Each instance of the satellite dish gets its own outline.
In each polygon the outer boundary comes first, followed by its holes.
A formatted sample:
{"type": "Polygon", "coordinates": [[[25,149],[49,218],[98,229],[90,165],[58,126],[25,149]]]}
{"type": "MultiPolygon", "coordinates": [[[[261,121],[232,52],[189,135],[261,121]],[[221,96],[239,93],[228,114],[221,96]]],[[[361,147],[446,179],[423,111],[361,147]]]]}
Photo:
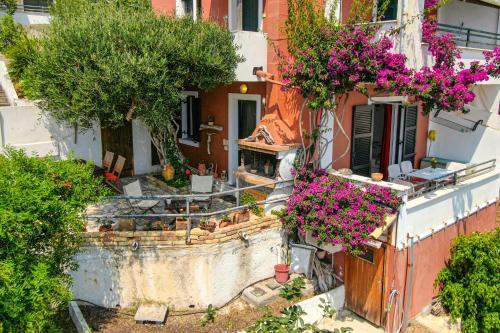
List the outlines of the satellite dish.
{"type": "Polygon", "coordinates": [[[280,161],[279,168],[279,176],[284,180],[292,180],[293,178],[292,174],[292,170],[294,170],[293,164],[296,157],[296,151],[291,151],[287,153],[286,153],[285,157],[280,161]]]}

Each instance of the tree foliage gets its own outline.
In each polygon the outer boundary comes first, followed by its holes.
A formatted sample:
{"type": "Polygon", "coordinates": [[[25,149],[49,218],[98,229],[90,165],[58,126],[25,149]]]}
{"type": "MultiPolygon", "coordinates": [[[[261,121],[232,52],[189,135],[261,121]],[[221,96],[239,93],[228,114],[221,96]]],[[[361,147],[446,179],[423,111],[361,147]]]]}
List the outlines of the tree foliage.
{"type": "Polygon", "coordinates": [[[484,332],[500,332],[500,227],[495,230],[488,233],[475,233],[469,236],[460,236],[454,240],[451,258],[447,266],[439,273],[436,282],[442,287],[439,296],[443,305],[449,310],[452,318],[462,318],[462,330],[467,333],[484,332]]]}
{"type": "Polygon", "coordinates": [[[73,160],[57,161],[47,158],[29,157],[23,152],[8,148],[5,154],[0,157],[0,331],[9,332],[51,332],[59,330],[54,318],[72,296],[69,288],[71,281],[68,272],[76,266],[73,258],[78,246],[83,225],[81,213],[86,205],[97,200],[107,192],[99,180],[92,178],[93,166],[85,164],[77,164],[73,160]]]}
{"type": "Polygon", "coordinates": [[[24,87],[32,98],[42,100],[41,107],[57,119],[87,127],[97,120],[108,127],[121,126],[126,119],[136,118],[142,120],[149,129],[162,160],[168,159],[169,151],[176,150],[175,139],[178,126],[174,121],[174,115],[180,111],[183,90],[189,89],[210,90],[221,84],[228,84],[234,80],[236,66],[241,59],[236,52],[231,33],[212,22],[194,21],[189,17],[157,16],[145,0],[115,1],[94,0],[90,3],[83,0],[60,0],[52,6],[53,17],[46,37],[42,39],[38,58],[26,74],[24,87]]]}

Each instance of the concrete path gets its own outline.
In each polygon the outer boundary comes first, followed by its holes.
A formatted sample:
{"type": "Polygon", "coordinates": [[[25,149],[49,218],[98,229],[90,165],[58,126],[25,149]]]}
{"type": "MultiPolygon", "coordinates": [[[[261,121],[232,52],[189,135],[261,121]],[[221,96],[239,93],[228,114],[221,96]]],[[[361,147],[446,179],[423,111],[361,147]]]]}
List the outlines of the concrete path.
{"type": "Polygon", "coordinates": [[[336,328],[349,327],[353,329],[353,332],[372,333],[383,333],[384,331],[382,328],[374,326],[374,325],[362,318],[358,316],[350,311],[344,309],[344,310],[339,311],[334,319],[325,318],[320,321],[317,326],[321,329],[327,329],[332,331],[336,328]]]}

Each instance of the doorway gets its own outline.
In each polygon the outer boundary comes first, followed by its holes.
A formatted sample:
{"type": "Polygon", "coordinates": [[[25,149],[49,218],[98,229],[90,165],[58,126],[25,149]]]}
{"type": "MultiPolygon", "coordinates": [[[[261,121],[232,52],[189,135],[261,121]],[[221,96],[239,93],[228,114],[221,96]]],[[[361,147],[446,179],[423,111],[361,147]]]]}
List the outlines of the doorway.
{"type": "Polygon", "coordinates": [[[234,184],[235,180],[234,173],[238,168],[241,155],[238,144],[238,140],[245,138],[251,135],[260,120],[261,112],[261,95],[243,94],[232,94],[228,94],[228,149],[228,173],[229,183],[234,184]]]}
{"type": "Polygon", "coordinates": [[[132,122],[125,121],[122,126],[114,128],[101,127],[101,139],[103,158],[106,151],[114,152],[115,160],[119,154],[126,159],[122,174],[124,176],[130,176],[134,175],[133,152],[133,145],[132,122]]]}
{"type": "Polygon", "coordinates": [[[362,317],[379,326],[382,324],[383,312],[383,293],[385,247],[383,246],[378,249],[369,247],[366,247],[364,253],[358,256],[346,255],[344,285],[345,283],[345,301],[346,307],[362,317]]]}
{"type": "Polygon", "coordinates": [[[368,177],[374,172],[379,172],[383,174],[386,179],[387,175],[387,167],[391,164],[398,164],[402,161],[408,160],[414,163],[418,112],[416,106],[404,106],[397,104],[382,104],[364,105],[356,106],[353,111],[351,168],[354,173],[368,177]]]}

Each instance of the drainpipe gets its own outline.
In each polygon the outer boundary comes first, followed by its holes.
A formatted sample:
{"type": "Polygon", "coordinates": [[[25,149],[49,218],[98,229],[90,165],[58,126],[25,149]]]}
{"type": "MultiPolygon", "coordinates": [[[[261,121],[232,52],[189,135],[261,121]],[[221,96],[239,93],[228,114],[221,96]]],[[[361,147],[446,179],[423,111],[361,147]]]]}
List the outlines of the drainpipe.
{"type": "Polygon", "coordinates": [[[405,307],[405,311],[403,329],[402,331],[405,331],[408,325],[409,319],[409,312],[411,304],[412,289],[413,281],[414,258],[414,237],[412,236],[407,236],[410,240],[410,247],[409,252],[410,250],[409,272],[409,277],[407,293],[407,297],[405,307]]]}

